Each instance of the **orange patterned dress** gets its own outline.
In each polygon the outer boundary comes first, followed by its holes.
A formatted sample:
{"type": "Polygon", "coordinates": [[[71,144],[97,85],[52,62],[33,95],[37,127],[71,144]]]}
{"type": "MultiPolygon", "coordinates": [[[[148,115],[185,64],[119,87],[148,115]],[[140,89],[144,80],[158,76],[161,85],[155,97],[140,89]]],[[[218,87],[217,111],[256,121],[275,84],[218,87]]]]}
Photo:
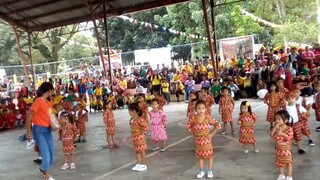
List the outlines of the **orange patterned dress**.
{"type": "Polygon", "coordinates": [[[257,119],[257,118],[256,114],[252,113],[251,115],[248,111],[248,113],[244,113],[239,116],[238,122],[240,122],[239,138],[239,142],[245,144],[252,144],[256,142],[255,138],[254,137],[254,124],[256,123],[257,119]]]}
{"type": "Polygon", "coordinates": [[[275,141],[276,142],[275,146],[275,150],[276,156],[275,165],[278,167],[285,167],[288,165],[293,163],[292,153],[291,148],[291,141],[293,138],[293,130],[291,127],[287,126],[286,125],[286,129],[282,131],[288,136],[286,137],[278,135],[278,133],[277,131],[273,137],[272,137],[275,141]]]}
{"type": "Polygon", "coordinates": [[[268,105],[268,110],[266,120],[268,122],[274,122],[274,117],[277,111],[278,112],[280,110],[280,106],[281,104],[280,99],[280,94],[276,92],[268,92],[264,98],[264,103],[268,105]]]}
{"type": "Polygon", "coordinates": [[[198,116],[194,115],[196,116],[191,116],[187,125],[187,127],[188,131],[192,133],[194,135],[195,143],[196,149],[195,147],[195,152],[198,158],[203,159],[209,159],[214,156],[212,140],[210,137],[210,134],[211,126],[214,126],[215,129],[221,129],[221,126],[219,122],[211,117],[210,115],[206,115],[205,119],[201,122],[198,117],[198,116]]]}
{"type": "Polygon", "coordinates": [[[88,114],[87,110],[81,109],[76,112],[76,125],[78,128],[80,135],[81,136],[85,136],[86,134],[86,122],[88,122],[88,114]]]}
{"type": "Polygon", "coordinates": [[[205,95],[201,95],[199,98],[199,100],[201,100],[205,102],[205,105],[207,109],[207,112],[210,116],[211,114],[211,108],[214,103],[214,101],[213,97],[207,94],[205,95]]]}
{"type": "Polygon", "coordinates": [[[195,115],[196,112],[195,105],[197,101],[196,99],[193,99],[189,101],[188,104],[187,113],[187,117],[189,117],[193,115],[195,115]]]}
{"type": "Polygon", "coordinates": [[[320,92],[317,92],[314,96],[314,104],[313,102],[312,107],[315,111],[316,121],[318,121],[319,123],[320,119],[320,92]]]}
{"type": "Polygon", "coordinates": [[[143,117],[148,123],[149,121],[148,114],[149,112],[147,103],[144,101],[140,102],[138,102],[139,109],[140,108],[143,112],[142,118],[143,117]]]}
{"type": "Polygon", "coordinates": [[[219,101],[219,109],[221,109],[221,118],[222,122],[226,123],[227,122],[232,122],[233,120],[233,115],[232,115],[234,107],[234,101],[232,97],[230,96],[225,96],[227,97],[222,96],[219,101]]]}
{"type": "Polygon", "coordinates": [[[106,109],[104,113],[103,114],[103,119],[105,124],[106,130],[107,135],[114,135],[116,130],[115,125],[115,120],[114,115],[112,111],[113,110],[106,109]]]}
{"type": "Polygon", "coordinates": [[[60,129],[59,130],[59,136],[62,142],[62,149],[64,154],[71,154],[75,153],[74,142],[75,138],[76,139],[78,132],[78,130],[76,126],[72,124],[68,124],[66,125],[60,129]]]}
{"type": "Polygon", "coordinates": [[[131,136],[134,148],[136,152],[141,152],[146,150],[147,146],[145,137],[145,133],[148,131],[149,125],[147,120],[142,117],[138,117],[138,118],[130,120],[131,136]]]}
{"type": "Polygon", "coordinates": [[[280,108],[283,109],[285,109],[286,103],[286,99],[290,92],[287,88],[281,88],[283,89],[279,89],[278,93],[279,93],[280,104],[280,108]]]}

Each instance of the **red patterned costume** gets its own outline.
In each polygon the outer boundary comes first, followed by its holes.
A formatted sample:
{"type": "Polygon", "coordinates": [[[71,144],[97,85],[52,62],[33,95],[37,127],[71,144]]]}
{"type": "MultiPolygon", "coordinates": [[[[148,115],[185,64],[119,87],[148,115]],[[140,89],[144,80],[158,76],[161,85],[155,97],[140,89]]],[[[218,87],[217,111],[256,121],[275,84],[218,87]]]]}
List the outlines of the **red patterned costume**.
{"type": "Polygon", "coordinates": [[[189,101],[188,104],[187,113],[187,117],[189,117],[193,115],[195,115],[196,112],[195,105],[197,101],[196,99],[193,99],[189,101]]]}
{"type": "Polygon", "coordinates": [[[62,147],[64,155],[65,154],[71,154],[75,153],[74,142],[74,141],[77,136],[77,127],[75,125],[71,124],[67,124],[59,130],[59,136],[62,142],[62,147]]]}
{"type": "Polygon", "coordinates": [[[187,125],[187,127],[188,131],[192,133],[194,136],[196,149],[195,150],[197,157],[201,159],[210,159],[214,154],[213,149],[212,140],[210,137],[210,126],[212,126],[213,125],[215,129],[221,129],[221,126],[219,122],[214,119],[209,115],[206,115],[205,119],[201,122],[197,117],[198,116],[191,116],[187,125]]]}
{"type": "Polygon", "coordinates": [[[18,106],[17,104],[19,111],[19,112],[22,116],[23,121],[25,122],[26,120],[26,114],[28,107],[27,103],[23,100],[19,100],[18,102],[18,106]]]}
{"type": "Polygon", "coordinates": [[[305,113],[303,114],[301,113],[300,108],[301,108],[299,104],[295,104],[298,116],[299,121],[295,123],[292,124],[293,134],[293,139],[296,141],[301,141],[302,139],[302,135],[310,135],[310,130],[308,126],[303,126],[303,122],[304,122],[306,118],[305,117],[305,113]]]}
{"type": "Polygon", "coordinates": [[[225,96],[227,97],[222,96],[219,101],[219,109],[221,112],[221,118],[222,122],[226,123],[227,122],[232,122],[233,120],[233,115],[232,117],[234,106],[234,101],[232,97],[230,96],[225,96]]]}
{"type": "Polygon", "coordinates": [[[285,167],[293,163],[291,147],[291,141],[293,137],[293,130],[291,127],[285,126],[287,127],[283,130],[283,133],[287,135],[287,137],[278,135],[278,131],[276,131],[275,135],[272,137],[275,141],[276,142],[275,149],[276,156],[275,165],[278,167],[285,167]]]}
{"type": "Polygon", "coordinates": [[[301,95],[296,102],[296,104],[298,104],[307,110],[307,111],[304,115],[300,115],[301,117],[300,123],[302,124],[303,134],[307,136],[311,135],[311,131],[309,127],[308,121],[310,117],[310,111],[309,113],[310,105],[307,104],[307,99],[305,97],[301,97],[301,95]]]}
{"type": "Polygon", "coordinates": [[[314,96],[314,102],[312,106],[312,107],[315,111],[316,121],[320,121],[320,94],[318,91],[314,96]]]}
{"type": "Polygon", "coordinates": [[[141,152],[146,150],[147,146],[145,137],[145,133],[147,132],[149,127],[148,122],[147,120],[142,117],[138,117],[138,118],[130,120],[131,136],[134,148],[136,152],[141,152]]]}
{"type": "Polygon", "coordinates": [[[286,99],[290,92],[287,88],[284,87],[284,88],[278,90],[280,102],[280,107],[281,109],[285,109],[286,103],[286,99]]]}
{"type": "Polygon", "coordinates": [[[113,110],[106,109],[104,113],[103,114],[103,118],[106,128],[106,132],[108,135],[112,135],[115,134],[115,120],[114,115],[112,111],[113,110]]]}
{"type": "Polygon", "coordinates": [[[278,112],[280,109],[280,105],[282,106],[281,98],[281,94],[276,92],[267,93],[265,97],[264,98],[264,103],[268,105],[268,109],[266,121],[269,122],[274,122],[274,117],[277,111],[278,112]]]}
{"type": "Polygon", "coordinates": [[[138,102],[138,105],[140,109],[141,109],[143,113],[142,117],[148,122],[149,122],[148,119],[148,114],[149,112],[147,103],[144,101],[140,101],[142,102],[138,102]]]}
{"type": "Polygon", "coordinates": [[[86,110],[81,109],[76,112],[76,125],[79,131],[79,135],[81,136],[85,136],[86,134],[86,124],[84,123],[88,122],[88,114],[87,110],[86,110]]]}
{"type": "Polygon", "coordinates": [[[252,144],[256,142],[254,136],[254,124],[256,123],[257,119],[257,118],[256,114],[252,113],[251,115],[248,111],[247,113],[242,113],[239,117],[238,122],[240,122],[239,138],[239,142],[245,144],[252,144]]]}
{"type": "Polygon", "coordinates": [[[207,111],[206,111],[210,116],[211,114],[211,108],[214,103],[214,98],[211,96],[207,94],[203,94],[205,95],[201,95],[199,98],[199,100],[201,100],[205,102],[205,107],[206,105],[207,111]]]}

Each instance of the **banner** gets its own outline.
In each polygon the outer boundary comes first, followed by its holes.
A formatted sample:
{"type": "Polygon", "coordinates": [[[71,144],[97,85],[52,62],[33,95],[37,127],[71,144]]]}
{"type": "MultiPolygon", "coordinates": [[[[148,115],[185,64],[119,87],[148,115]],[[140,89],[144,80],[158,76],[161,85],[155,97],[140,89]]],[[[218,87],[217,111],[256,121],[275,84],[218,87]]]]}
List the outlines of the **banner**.
{"type": "MultiPolygon", "coordinates": [[[[111,69],[121,69],[122,67],[122,63],[121,52],[115,52],[112,50],[110,50],[110,55],[111,65],[111,69]]],[[[106,68],[109,68],[108,55],[104,55],[104,57],[106,68]]]]}
{"type": "Polygon", "coordinates": [[[242,53],[244,56],[245,57],[249,57],[253,58],[254,56],[254,48],[253,50],[254,42],[254,36],[250,35],[252,36],[246,36],[230,38],[222,39],[219,42],[219,50],[220,54],[221,62],[225,61],[227,59],[232,59],[230,58],[235,57],[238,58],[242,53]]]}

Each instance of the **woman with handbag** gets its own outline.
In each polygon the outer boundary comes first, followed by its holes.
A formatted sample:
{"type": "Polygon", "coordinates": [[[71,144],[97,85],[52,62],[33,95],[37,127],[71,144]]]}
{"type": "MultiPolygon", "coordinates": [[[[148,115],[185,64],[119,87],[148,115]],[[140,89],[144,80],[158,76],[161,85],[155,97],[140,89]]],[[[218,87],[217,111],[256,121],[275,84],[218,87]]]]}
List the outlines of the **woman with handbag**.
{"type": "Polygon", "coordinates": [[[32,132],[34,138],[39,147],[40,152],[42,156],[42,160],[41,164],[40,171],[44,174],[45,180],[54,180],[49,171],[53,162],[54,156],[54,150],[53,139],[52,135],[51,130],[57,130],[58,126],[57,122],[54,117],[55,116],[50,115],[51,107],[52,107],[51,103],[48,99],[50,98],[53,93],[54,88],[52,84],[48,82],[43,82],[38,89],[37,96],[32,105],[29,113],[27,117],[26,125],[27,133],[27,139],[31,139],[31,123],[33,123],[32,132]]]}

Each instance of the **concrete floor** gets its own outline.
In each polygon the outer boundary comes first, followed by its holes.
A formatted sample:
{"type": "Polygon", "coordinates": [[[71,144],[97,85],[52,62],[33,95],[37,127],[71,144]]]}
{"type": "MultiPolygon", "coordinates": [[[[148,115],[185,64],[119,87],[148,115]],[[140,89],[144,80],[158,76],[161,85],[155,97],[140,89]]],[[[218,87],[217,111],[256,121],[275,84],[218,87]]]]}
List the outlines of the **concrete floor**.
{"type": "MultiPolygon", "coordinates": [[[[131,167],[135,164],[135,157],[130,138],[129,124],[129,115],[127,110],[115,110],[117,132],[116,136],[120,148],[115,150],[106,149],[105,131],[101,113],[95,113],[91,114],[87,128],[88,133],[87,138],[88,143],[82,144],[78,144],[76,155],[77,170],[60,170],[63,161],[62,156],[61,143],[57,138],[57,133],[54,133],[55,145],[55,162],[52,169],[52,173],[56,180],[99,180],[103,179],[116,180],[151,180],[155,179],[164,180],[194,179],[199,170],[196,158],[193,149],[193,138],[186,131],[185,126],[187,119],[185,114],[187,106],[187,103],[172,103],[164,108],[168,116],[168,148],[166,152],[151,152],[152,143],[148,141],[147,161],[148,167],[148,171],[144,172],[135,172],[131,171],[131,167]]],[[[237,179],[238,180],[271,180],[276,179],[278,173],[277,169],[274,165],[274,142],[268,137],[268,130],[269,126],[265,119],[267,108],[260,100],[250,100],[254,112],[258,115],[259,119],[255,129],[256,133],[257,145],[260,150],[259,155],[251,151],[248,155],[243,153],[242,145],[238,143],[238,136],[231,137],[229,128],[227,136],[217,135],[214,139],[215,154],[214,163],[214,179],[229,180],[237,179]]],[[[38,166],[31,161],[36,158],[36,154],[29,150],[25,150],[25,143],[21,143],[18,139],[19,135],[23,134],[25,130],[21,130],[4,131],[0,132],[0,180],[32,180],[43,179],[41,174],[38,170],[38,166]]],[[[295,180],[308,180],[320,178],[320,159],[319,154],[320,146],[319,133],[313,131],[318,124],[314,120],[314,112],[312,112],[310,123],[313,139],[316,143],[316,147],[309,147],[305,138],[303,142],[303,146],[307,153],[304,155],[298,155],[295,147],[293,147],[294,157],[294,171],[293,176],[295,180]]],[[[235,123],[239,113],[239,107],[240,101],[237,101],[234,113],[235,123]]],[[[216,119],[221,120],[217,113],[217,105],[214,105],[212,109],[213,114],[216,119]]],[[[236,129],[238,132],[238,125],[236,129]]]]}

